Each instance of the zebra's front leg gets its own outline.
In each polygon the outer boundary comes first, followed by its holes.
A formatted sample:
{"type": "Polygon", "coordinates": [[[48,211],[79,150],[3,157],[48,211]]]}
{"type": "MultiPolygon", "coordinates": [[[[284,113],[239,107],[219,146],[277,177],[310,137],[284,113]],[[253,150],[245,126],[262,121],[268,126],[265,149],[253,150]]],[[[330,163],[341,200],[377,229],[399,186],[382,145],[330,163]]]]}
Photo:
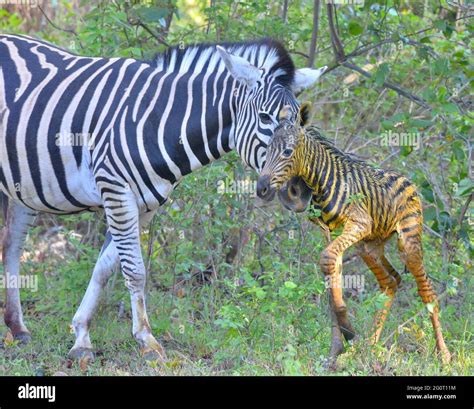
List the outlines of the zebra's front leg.
{"type": "Polygon", "coordinates": [[[12,332],[14,339],[22,343],[26,343],[30,341],[31,337],[30,333],[24,323],[20,299],[19,283],[20,265],[20,259],[29,226],[34,220],[37,213],[17,203],[10,201],[7,214],[6,227],[4,232],[3,245],[3,258],[5,282],[5,290],[6,296],[4,318],[6,324],[12,332]]]}
{"type": "Polygon", "coordinates": [[[106,235],[106,240],[101,250],[100,254],[93,271],[92,277],[89,283],[85,294],[79,308],[74,316],[72,324],[76,338],[75,343],[69,352],[68,356],[73,359],[87,358],[92,359],[94,358],[93,348],[90,339],[89,333],[90,323],[99,303],[101,293],[113,271],[119,264],[119,258],[111,235],[108,231],[106,235]]]}
{"type": "MultiPolygon", "coordinates": [[[[102,247],[100,254],[93,271],[92,277],[89,283],[85,294],[79,308],[74,316],[72,325],[76,336],[75,344],[71,349],[68,356],[73,359],[87,358],[94,359],[93,347],[91,343],[89,334],[92,317],[98,306],[102,292],[113,272],[119,265],[119,257],[111,234],[108,230],[106,234],[106,239],[102,247]]],[[[156,212],[150,212],[140,216],[140,228],[148,224],[156,212]]]]}
{"type": "Polygon", "coordinates": [[[121,193],[121,201],[114,199],[108,201],[109,195],[104,198],[104,205],[107,221],[119,258],[122,272],[126,285],[130,292],[133,323],[133,334],[140,345],[142,355],[147,359],[158,359],[163,361],[167,358],[164,349],[152,334],[146,310],[146,299],[145,295],[146,273],[140,245],[139,211],[134,194],[129,189],[121,193]]]}

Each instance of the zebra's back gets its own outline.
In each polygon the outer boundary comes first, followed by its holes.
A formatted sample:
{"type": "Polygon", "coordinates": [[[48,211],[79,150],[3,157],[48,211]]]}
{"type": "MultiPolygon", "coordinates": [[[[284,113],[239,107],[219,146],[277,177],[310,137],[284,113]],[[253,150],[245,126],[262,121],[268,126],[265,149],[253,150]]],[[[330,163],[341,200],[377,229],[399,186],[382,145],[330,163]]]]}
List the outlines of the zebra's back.
{"type": "Polygon", "coordinates": [[[106,146],[112,120],[125,93],[127,83],[124,72],[129,76],[146,64],[133,60],[80,57],[43,42],[23,36],[3,35],[0,39],[0,188],[10,197],[36,210],[57,213],[69,213],[99,207],[102,201],[97,190],[93,172],[94,144],[106,146]],[[121,86],[115,87],[118,82],[121,86]]]}

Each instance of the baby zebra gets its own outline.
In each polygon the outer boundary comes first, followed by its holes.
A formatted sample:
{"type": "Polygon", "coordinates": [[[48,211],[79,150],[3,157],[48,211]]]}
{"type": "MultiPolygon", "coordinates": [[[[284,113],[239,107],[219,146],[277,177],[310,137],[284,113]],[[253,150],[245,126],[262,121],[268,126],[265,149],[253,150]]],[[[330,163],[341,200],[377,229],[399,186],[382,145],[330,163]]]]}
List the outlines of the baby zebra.
{"type": "Polygon", "coordinates": [[[398,248],[407,270],[413,274],[423,303],[430,304],[430,315],[436,339],[436,344],[444,363],[450,362],[450,355],[443,338],[439,317],[439,309],[436,295],[424,270],[422,258],[422,205],[414,185],[402,175],[393,172],[377,169],[342,152],[321,135],[314,126],[304,127],[309,117],[310,104],[306,103],[301,106],[296,125],[290,119],[290,111],[285,108],[280,113],[280,123],[268,148],[266,162],[257,182],[257,195],[264,200],[272,200],[275,192],[288,182],[285,188],[286,202],[299,199],[292,189],[291,182],[302,191],[295,181],[298,176],[310,189],[305,206],[311,201],[314,207],[321,210],[320,217],[311,219],[328,232],[342,226],[342,233],[325,248],[320,257],[320,267],[330,283],[331,314],[333,321],[332,342],[329,363],[334,367],[337,357],[343,350],[341,332],[348,341],[356,334],[348,319],[342,291],[342,260],[344,251],[355,244],[361,257],[375,275],[381,289],[388,297],[384,307],[376,313],[373,333],[371,337],[372,343],[377,343],[384,323],[401,278],[384,255],[384,244],[396,232],[398,236],[398,248]]]}

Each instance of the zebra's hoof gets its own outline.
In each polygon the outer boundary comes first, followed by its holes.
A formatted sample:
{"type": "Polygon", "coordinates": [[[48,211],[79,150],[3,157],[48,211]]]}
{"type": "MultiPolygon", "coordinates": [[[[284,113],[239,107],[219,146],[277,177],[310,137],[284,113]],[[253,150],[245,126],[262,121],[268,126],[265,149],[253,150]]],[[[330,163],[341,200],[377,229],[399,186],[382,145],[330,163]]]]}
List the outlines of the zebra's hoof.
{"type": "Polygon", "coordinates": [[[69,352],[67,357],[74,360],[78,360],[85,359],[89,361],[93,361],[95,359],[95,355],[92,349],[88,348],[81,347],[77,348],[72,348],[69,352]]]}
{"type": "Polygon", "coordinates": [[[162,363],[166,362],[166,355],[163,348],[160,350],[155,349],[151,348],[142,348],[140,351],[142,357],[147,361],[155,361],[162,362],[162,363]]]}
{"type": "Polygon", "coordinates": [[[337,371],[337,356],[334,356],[330,355],[330,356],[326,358],[323,364],[323,368],[327,370],[328,371],[333,372],[337,371]]]}
{"type": "Polygon", "coordinates": [[[14,335],[14,340],[18,341],[18,343],[23,345],[28,344],[31,340],[32,338],[30,333],[25,331],[23,331],[14,335]]]}

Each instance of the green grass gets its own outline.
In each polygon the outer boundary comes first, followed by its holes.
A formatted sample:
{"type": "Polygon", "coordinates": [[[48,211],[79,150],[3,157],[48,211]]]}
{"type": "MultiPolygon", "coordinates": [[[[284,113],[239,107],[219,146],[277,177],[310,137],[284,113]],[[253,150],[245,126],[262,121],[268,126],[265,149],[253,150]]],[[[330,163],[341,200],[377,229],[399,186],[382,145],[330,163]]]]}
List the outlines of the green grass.
{"type": "MultiPolygon", "coordinates": [[[[91,329],[91,338],[97,352],[97,360],[86,365],[68,360],[67,353],[75,338],[70,331],[70,322],[85,290],[97,253],[94,249],[74,253],[66,246],[58,256],[31,256],[23,264],[22,273],[39,273],[39,292],[22,290],[22,300],[27,325],[34,339],[26,346],[7,343],[0,352],[0,375],[52,375],[59,372],[69,375],[370,375],[474,375],[474,349],[472,319],[472,287],[459,288],[457,293],[444,299],[442,317],[445,337],[454,359],[450,366],[443,368],[436,356],[434,340],[428,313],[419,300],[412,277],[403,274],[403,283],[383,332],[382,341],[394,332],[393,337],[374,351],[368,348],[365,337],[369,333],[378,295],[374,277],[357,261],[345,265],[346,274],[364,273],[365,289],[361,294],[345,293],[352,321],[359,334],[358,339],[346,348],[346,352],[339,358],[338,372],[328,372],[323,365],[330,346],[330,328],[325,295],[318,274],[291,277],[291,282],[282,274],[275,273],[264,277],[264,286],[260,285],[244,271],[244,282],[236,284],[224,276],[204,285],[198,280],[188,277],[177,290],[172,290],[172,284],[180,280],[170,272],[158,273],[156,259],[152,264],[151,283],[148,293],[148,307],[152,329],[167,349],[169,360],[165,366],[143,360],[132,337],[128,295],[120,275],[110,281],[91,329]],[[397,329],[404,322],[403,328],[397,329]]],[[[40,240],[34,243],[29,239],[27,249],[41,249],[45,243],[40,240]]],[[[427,268],[433,263],[428,250],[427,268]]],[[[0,330],[5,335],[8,329],[2,324],[0,330]]]]}

